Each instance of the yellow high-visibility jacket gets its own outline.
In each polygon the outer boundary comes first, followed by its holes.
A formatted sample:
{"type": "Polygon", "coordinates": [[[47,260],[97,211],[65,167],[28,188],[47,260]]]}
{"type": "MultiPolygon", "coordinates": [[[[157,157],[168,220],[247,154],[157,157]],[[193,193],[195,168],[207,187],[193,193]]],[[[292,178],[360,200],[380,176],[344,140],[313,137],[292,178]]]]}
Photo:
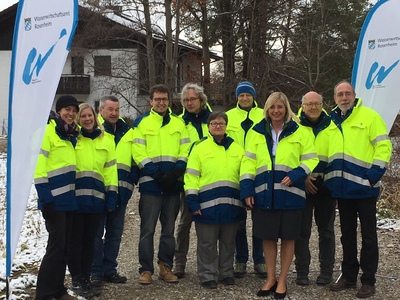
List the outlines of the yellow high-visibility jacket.
{"type": "Polygon", "coordinates": [[[78,209],[75,194],[76,158],[74,146],[78,132],[74,136],[68,137],[62,134],[57,125],[55,120],[52,119],[46,127],[34,175],[34,181],[38,196],[38,208],[42,210],[44,205],[51,204],[53,209],[59,211],[74,211],[78,209]]]}
{"type": "Polygon", "coordinates": [[[318,157],[313,142],[313,138],[306,129],[298,124],[293,120],[286,124],[279,138],[275,158],[272,157],[272,147],[273,143],[270,124],[264,119],[255,125],[249,133],[248,139],[246,145],[246,152],[241,165],[240,179],[241,199],[253,196],[255,200],[255,205],[261,209],[276,210],[287,210],[300,209],[305,207],[305,186],[304,182],[308,175],[311,173],[318,163],[318,157]],[[280,183],[285,176],[289,176],[292,182],[292,186],[288,187],[280,183]]]}
{"type": "Polygon", "coordinates": [[[331,136],[334,137],[328,158],[327,172],[325,176],[325,182],[331,193],[333,198],[353,199],[378,197],[380,189],[380,180],[385,172],[390,159],[392,149],[392,145],[388,136],[386,126],[383,120],[378,113],[371,109],[362,105],[361,99],[356,99],[357,102],[353,108],[347,112],[346,116],[342,119],[340,109],[337,107],[331,111],[331,117],[336,125],[332,130],[331,136]]]}
{"type": "Polygon", "coordinates": [[[235,142],[236,142],[244,148],[245,148],[245,142],[247,134],[252,127],[263,119],[263,109],[259,108],[257,103],[254,99],[254,107],[249,111],[244,110],[240,108],[239,104],[235,107],[226,112],[228,119],[227,129],[226,131],[229,136],[233,138],[235,142]]]}
{"type": "Polygon", "coordinates": [[[164,117],[152,110],[140,116],[134,122],[134,141],[133,148],[135,161],[140,169],[139,192],[143,193],[160,195],[165,193],[170,194],[175,194],[183,191],[183,182],[179,181],[169,191],[165,191],[155,180],[163,174],[176,170],[182,175],[186,169],[187,157],[191,143],[183,120],[169,111],[164,117]]]}
{"type": "Polygon", "coordinates": [[[187,168],[184,178],[186,199],[189,211],[194,212],[201,209],[201,215],[193,215],[192,219],[196,222],[212,224],[221,224],[237,222],[244,219],[246,210],[243,201],[240,200],[239,181],[239,174],[241,161],[244,154],[244,149],[230,137],[226,136],[221,143],[217,143],[211,135],[208,136],[195,143],[189,156],[187,168]]]}
{"type": "Polygon", "coordinates": [[[101,130],[97,128],[91,133],[87,133],[81,130],[81,132],[77,139],[77,143],[75,149],[77,162],[76,183],[76,196],[80,213],[102,213],[108,210],[115,210],[118,196],[118,178],[115,148],[115,144],[112,136],[106,132],[102,134],[101,130]]]}

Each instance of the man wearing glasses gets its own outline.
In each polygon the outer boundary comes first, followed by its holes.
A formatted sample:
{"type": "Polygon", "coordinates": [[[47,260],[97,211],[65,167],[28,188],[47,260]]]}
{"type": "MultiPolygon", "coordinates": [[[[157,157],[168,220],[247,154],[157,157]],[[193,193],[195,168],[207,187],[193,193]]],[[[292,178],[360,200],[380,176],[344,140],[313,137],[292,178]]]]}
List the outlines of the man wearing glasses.
{"type": "Polygon", "coordinates": [[[160,219],[161,227],[158,256],[159,272],[159,277],[169,283],[177,283],[179,278],[171,272],[175,248],[174,228],[180,205],[180,195],[183,190],[183,182],[181,178],[186,168],[187,158],[190,145],[190,140],[184,122],[178,117],[172,113],[169,107],[170,95],[166,85],[154,85],[150,91],[150,100],[151,110],[137,118],[133,123],[134,131],[134,141],[133,148],[134,158],[140,170],[139,187],[140,196],[139,205],[139,213],[141,220],[140,226],[139,259],[140,266],[139,271],[139,283],[145,285],[151,284],[154,271],[153,259],[154,255],[154,233],[158,219],[160,219]]]}
{"type": "Polygon", "coordinates": [[[335,208],[336,204],[335,200],[331,198],[329,190],[323,184],[327,163],[329,144],[332,138],[330,134],[336,127],[322,107],[322,96],[315,92],[311,91],[306,94],[302,97],[302,106],[299,112],[300,124],[309,129],[310,135],[314,135],[314,143],[320,162],[305,182],[306,192],[306,207],[303,211],[300,236],[295,242],[295,262],[297,274],[296,284],[304,286],[309,284],[309,268],[311,257],[309,247],[309,241],[311,233],[312,221],[313,214],[318,228],[319,240],[319,253],[320,273],[315,281],[319,285],[328,285],[332,280],[332,276],[335,258],[335,239],[334,230],[335,208]]]}
{"type": "MultiPolygon", "coordinates": [[[[207,102],[207,97],[202,87],[194,83],[187,83],[183,88],[181,92],[181,101],[183,108],[183,112],[180,117],[184,120],[190,139],[191,145],[208,134],[207,119],[211,113],[211,109],[207,102]]],[[[192,217],[187,208],[186,199],[182,192],[180,211],[180,219],[177,228],[175,246],[174,268],[173,272],[179,279],[185,276],[185,268],[187,260],[187,255],[189,248],[189,242],[190,230],[192,222],[192,217]]]]}
{"type": "MultiPolygon", "coordinates": [[[[252,127],[263,119],[263,109],[259,108],[256,99],[256,92],[254,87],[249,81],[244,81],[239,83],[236,89],[236,95],[237,103],[236,107],[228,111],[227,113],[229,121],[227,129],[227,134],[236,142],[244,148],[247,133],[252,127]]],[[[247,263],[249,256],[246,228],[246,219],[240,222],[236,238],[235,266],[234,273],[235,277],[239,278],[244,276],[246,272],[247,263]]],[[[266,269],[262,245],[262,240],[253,236],[252,240],[253,244],[253,251],[252,251],[255,273],[261,277],[267,277],[266,269]]]]}

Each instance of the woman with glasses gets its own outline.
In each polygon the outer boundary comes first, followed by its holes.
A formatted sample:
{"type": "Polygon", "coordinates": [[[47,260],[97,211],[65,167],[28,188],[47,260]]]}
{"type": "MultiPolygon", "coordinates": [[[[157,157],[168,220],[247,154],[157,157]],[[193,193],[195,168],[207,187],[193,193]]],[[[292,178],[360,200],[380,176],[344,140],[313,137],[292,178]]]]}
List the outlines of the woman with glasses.
{"type": "Polygon", "coordinates": [[[270,95],[266,102],[264,109],[264,119],[253,127],[249,134],[246,146],[246,154],[242,161],[240,186],[241,190],[241,198],[245,200],[248,207],[252,209],[253,227],[253,235],[262,239],[268,277],[266,281],[256,295],[266,297],[273,293],[275,299],[284,299],[287,292],[287,276],[294,254],[294,248],[295,240],[300,234],[302,211],[305,207],[305,180],[318,163],[318,158],[313,144],[313,140],[308,131],[296,122],[297,118],[291,109],[287,96],[279,91],[270,95]],[[277,244],[278,239],[281,239],[280,260],[280,272],[278,280],[276,276],[277,244]]]}
{"type": "Polygon", "coordinates": [[[218,280],[225,285],[235,285],[233,264],[235,247],[235,240],[238,224],[245,216],[245,210],[244,203],[240,200],[239,183],[239,173],[241,161],[244,154],[244,149],[225,133],[228,120],[227,115],[222,112],[212,112],[207,120],[209,135],[195,143],[189,156],[186,172],[184,177],[186,198],[188,208],[192,215],[198,237],[197,250],[198,275],[202,286],[209,289],[216,289],[218,280]]]}

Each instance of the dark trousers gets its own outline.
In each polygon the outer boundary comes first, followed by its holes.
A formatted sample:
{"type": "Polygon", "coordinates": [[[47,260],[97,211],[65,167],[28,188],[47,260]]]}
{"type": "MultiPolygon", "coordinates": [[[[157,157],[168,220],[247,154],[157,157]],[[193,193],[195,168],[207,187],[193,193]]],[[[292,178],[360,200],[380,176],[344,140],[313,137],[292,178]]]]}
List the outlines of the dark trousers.
{"type": "Polygon", "coordinates": [[[117,258],[119,253],[120,247],[124,226],[124,221],[127,204],[118,206],[114,211],[108,211],[102,215],[95,239],[95,249],[91,273],[93,275],[111,275],[117,272],[117,265],[118,267],[117,258]]]}
{"type": "Polygon", "coordinates": [[[74,213],[74,220],[72,226],[72,230],[68,261],[68,267],[72,277],[82,275],[86,278],[89,278],[91,270],[94,254],[94,242],[96,234],[98,230],[102,215],[101,213],[93,214],[74,213]]]}
{"type": "Polygon", "coordinates": [[[39,300],[46,299],[59,298],[68,292],[64,284],[65,275],[68,255],[68,248],[72,222],[73,217],[72,212],[58,211],[44,211],[42,214],[45,220],[45,225],[48,232],[48,240],[45,254],[41,263],[37,278],[36,294],[35,299],[39,300]]]}
{"type": "Polygon", "coordinates": [[[338,204],[340,216],[341,228],[341,241],[343,249],[342,274],[345,279],[352,282],[356,282],[360,266],[363,272],[361,279],[362,284],[370,285],[374,285],[376,281],[375,276],[377,271],[379,255],[378,246],[377,233],[376,204],[377,198],[365,198],[363,199],[338,199],[338,204]],[[360,263],[357,258],[358,251],[357,244],[357,217],[360,219],[362,242],[360,257],[360,263]]]}
{"type": "MultiPolygon", "coordinates": [[[[249,256],[249,250],[247,237],[246,224],[246,219],[240,221],[235,240],[236,247],[235,258],[235,263],[247,263],[249,256]]],[[[252,254],[254,265],[259,264],[265,264],[265,261],[263,251],[262,240],[252,235],[252,254]]]]}
{"type": "Polygon", "coordinates": [[[313,213],[318,230],[319,259],[320,267],[320,272],[325,274],[332,275],[335,259],[335,241],[334,226],[336,201],[330,197],[329,193],[325,190],[314,195],[307,195],[306,203],[306,207],[302,212],[302,219],[300,236],[295,242],[295,262],[297,274],[301,276],[307,276],[309,272],[309,267],[311,260],[311,256],[309,246],[309,242],[311,234],[313,213]]]}

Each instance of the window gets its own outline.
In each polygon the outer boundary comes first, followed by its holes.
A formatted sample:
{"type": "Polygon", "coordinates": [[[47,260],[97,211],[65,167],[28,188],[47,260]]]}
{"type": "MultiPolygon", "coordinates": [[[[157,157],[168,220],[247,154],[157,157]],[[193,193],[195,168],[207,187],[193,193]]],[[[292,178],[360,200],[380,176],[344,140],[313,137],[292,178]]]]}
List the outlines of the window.
{"type": "Polygon", "coordinates": [[[94,61],[94,75],[97,76],[111,76],[111,56],[95,56],[94,61]]]}
{"type": "Polygon", "coordinates": [[[84,74],[84,61],[83,57],[75,56],[76,57],[72,57],[71,64],[71,74],[84,74]]]}

